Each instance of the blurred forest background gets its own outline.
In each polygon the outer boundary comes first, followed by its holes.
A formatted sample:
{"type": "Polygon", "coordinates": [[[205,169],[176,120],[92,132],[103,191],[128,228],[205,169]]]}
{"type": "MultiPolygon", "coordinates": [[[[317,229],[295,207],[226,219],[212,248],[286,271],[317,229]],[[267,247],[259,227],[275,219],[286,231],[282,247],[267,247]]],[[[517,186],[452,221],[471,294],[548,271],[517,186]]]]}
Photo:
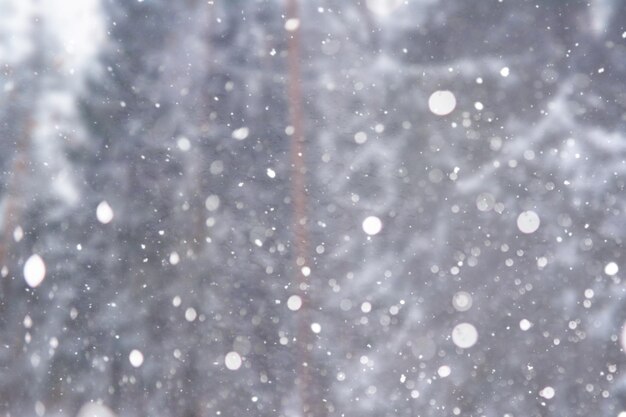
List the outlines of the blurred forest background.
{"type": "Polygon", "coordinates": [[[557,1],[493,0],[0,0],[0,415],[14,417],[377,416],[487,416],[626,416],[625,289],[622,282],[626,231],[626,3],[622,0],[557,1]]]}

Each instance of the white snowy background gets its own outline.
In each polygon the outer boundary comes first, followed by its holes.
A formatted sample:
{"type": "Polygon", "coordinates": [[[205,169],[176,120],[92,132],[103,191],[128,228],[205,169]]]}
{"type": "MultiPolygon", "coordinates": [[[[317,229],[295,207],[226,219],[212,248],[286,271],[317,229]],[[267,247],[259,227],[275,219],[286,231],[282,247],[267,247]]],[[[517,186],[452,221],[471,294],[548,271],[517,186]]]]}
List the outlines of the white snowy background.
{"type": "Polygon", "coordinates": [[[15,417],[384,416],[456,416],[515,417],[626,416],[626,315],[624,273],[626,225],[626,3],[622,0],[345,0],[0,0],[0,415],[15,417]],[[297,156],[293,152],[300,128],[304,140],[297,156]]]}

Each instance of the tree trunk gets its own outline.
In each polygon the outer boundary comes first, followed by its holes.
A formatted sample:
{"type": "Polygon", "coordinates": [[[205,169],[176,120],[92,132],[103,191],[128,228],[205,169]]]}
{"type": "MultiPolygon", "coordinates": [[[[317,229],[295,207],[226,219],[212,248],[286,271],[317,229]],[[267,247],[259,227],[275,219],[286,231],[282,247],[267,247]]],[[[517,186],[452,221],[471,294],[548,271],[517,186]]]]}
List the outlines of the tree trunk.
{"type": "MultiPolygon", "coordinates": [[[[299,394],[303,416],[320,417],[326,414],[313,375],[312,350],[314,341],[309,327],[311,306],[309,294],[311,285],[308,278],[301,272],[303,266],[310,266],[308,229],[306,171],[303,103],[301,85],[299,24],[294,28],[289,28],[288,37],[288,102],[290,113],[290,123],[293,128],[290,153],[291,165],[291,201],[293,209],[293,229],[292,234],[295,259],[295,276],[294,281],[297,285],[299,294],[302,300],[302,306],[298,312],[297,325],[297,370],[299,394]]],[[[297,0],[286,0],[287,20],[299,21],[297,0]]]]}

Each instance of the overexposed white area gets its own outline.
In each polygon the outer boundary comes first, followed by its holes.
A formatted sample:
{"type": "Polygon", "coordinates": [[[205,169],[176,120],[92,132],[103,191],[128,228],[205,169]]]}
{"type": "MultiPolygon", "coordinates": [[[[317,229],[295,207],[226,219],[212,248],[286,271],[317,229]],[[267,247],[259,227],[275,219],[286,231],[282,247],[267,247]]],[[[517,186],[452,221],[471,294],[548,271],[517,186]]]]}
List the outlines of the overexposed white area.
{"type": "Polygon", "coordinates": [[[107,224],[112,221],[113,217],[114,217],[114,213],[112,208],[107,201],[103,201],[98,204],[96,211],[96,216],[99,222],[103,224],[107,224]]]}
{"type": "Polygon", "coordinates": [[[440,378],[445,378],[451,375],[451,369],[450,367],[446,365],[443,365],[439,367],[437,372],[440,378]]]}
{"type": "Polygon", "coordinates": [[[321,325],[318,323],[315,322],[310,325],[312,326],[310,326],[313,333],[318,334],[321,332],[321,325]]]}
{"type": "Polygon", "coordinates": [[[546,387],[542,389],[539,393],[540,396],[546,399],[551,399],[555,396],[555,392],[554,388],[550,386],[546,386],[546,387]]]}
{"type": "Polygon", "coordinates": [[[106,29],[101,10],[100,0],[48,0],[35,2],[40,10],[41,19],[46,26],[48,33],[55,38],[56,47],[51,50],[58,56],[61,68],[71,75],[82,75],[92,63],[105,39],[106,29]]]}
{"type": "Polygon", "coordinates": [[[619,272],[619,268],[617,264],[614,262],[610,262],[605,265],[604,270],[605,274],[611,276],[615,275],[619,272]]]}
{"type": "Polygon", "coordinates": [[[287,301],[287,305],[288,309],[292,311],[296,311],[300,309],[302,305],[302,300],[300,296],[296,295],[293,295],[289,297],[287,301]]]}
{"type": "Polygon", "coordinates": [[[24,265],[23,272],[26,283],[31,287],[34,288],[40,285],[43,281],[45,277],[46,273],[46,267],[44,262],[42,258],[37,254],[32,254],[27,260],[24,265]]]}
{"type": "Polygon", "coordinates": [[[528,320],[526,319],[522,319],[519,324],[520,328],[522,331],[526,331],[528,330],[532,327],[532,323],[528,320]]]}
{"type": "Polygon", "coordinates": [[[468,323],[460,323],[455,326],[452,331],[452,340],[454,344],[460,348],[469,348],[475,345],[478,339],[478,333],[476,329],[472,324],[468,323]]]}
{"type": "Polygon", "coordinates": [[[298,29],[300,25],[300,20],[296,18],[291,18],[287,20],[286,21],[284,27],[286,31],[294,31],[298,29]]]}
{"type": "Polygon", "coordinates": [[[428,105],[431,112],[439,116],[444,116],[450,114],[455,108],[457,103],[455,95],[451,91],[447,90],[438,90],[431,94],[428,101],[428,105]]]}
{"type": "Polygon", "coordinates": [[[238,353],[234,351],[230,351],[232,352],[228,352],[225,356],[224,362],[227,369],[232,370],[237,370],[241,367],[242,363],[242,359],[239,353],[238,353]]]}
{"type": "Polygon", "coordinates": [[[376,235],[381,231],[382,227],[382,222],[378,217],[374,216],[367,216],[362,223],[362,227],[365,233],[369,235],[376,235]]]}
{"type": "Polygon", "coordinates": [[[32,41],[32,33],[34,25],[33,17],[36,9],[34,1],[22,0],[2,0],[0,3],[0,63],[14,65],[22,61],[31,55],[34,50],[34,45],[32,41]]]}
{"type": "Polygon", "coordinates": [[[136,349],[134,349],[130,352],[129,357],[129,361],[133,367],[139,367],[143,364],[144,360],[144,356],[142,352],[136,349]]]}
{"type": "Polygon", "coordinates": [[[234,130],[231,135],[234,139],[238,140],[242,140],[246,139],[249,135],[249,129],[246,127],[241,127],[234,130]]]}
{"type": "Polygon", "coordinates": [[[30,137],[32,141],[33,158],[50,179],[49,193],[56,200],[75,207],[80,200],[79,181],[68,168],[67,155],[64,148],[68,143],[80,141],[85,135],[79,121],[79,94],[83,93],[89,76],[99,69],[97,57],[106,39],[106,28],[101,7],[100,0],[0,0],[0,66],[31,65],[33,71],[7,71],[0,78],[0,86],[5,94],[19,92],[21,98],[30,109],[34,128],[30,137]]]}
{"type": "Polygon", "coordinates": [[[531,210],[520,213],[517,219],[517,225],[519,230],[523,233],[528,234],[533,233],[539,229],[540,223],[540,219],[537,213],[531,210]]]}
{"type": "MultiPolygon", "coordinates": [[[[106,37],[106,28],[101,7],[100,0],[49,0],[45,1],[29,0],[0,0],[0,64],[14,65],[25,60],[37,57],[39,62],[49,67],[45,76],[56,79],[48,84],[48,88],[61,92],[76,92],[83,88],[87,69],[94,68],[94,64],[106,37]]],[[[9,83],[15,85],[16,79],[9,83]]]]}

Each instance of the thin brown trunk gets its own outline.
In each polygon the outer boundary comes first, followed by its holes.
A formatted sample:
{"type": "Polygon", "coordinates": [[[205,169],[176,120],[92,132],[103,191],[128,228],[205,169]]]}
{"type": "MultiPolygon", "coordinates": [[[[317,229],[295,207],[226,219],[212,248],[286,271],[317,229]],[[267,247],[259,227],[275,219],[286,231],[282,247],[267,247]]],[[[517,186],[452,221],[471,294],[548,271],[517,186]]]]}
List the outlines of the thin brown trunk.
{"type": "MultiPolygon", "coordinates": [[[[309,251],[309,242],[307,224],[307,198],[304,125],[303,103],[301,85],[300,56],[300,38],[299,26],[288,32],[288,101],[290,112],[290,121],[293,128],[290,156],[291,162],[291,195],[293,211],[293,243],[295,258],[295,276],[294,281],[298,286],[298,291],[302,301],[302,307],[298,313],[297,326],[297,356],[298,360],[297,369],[299,394],[303,416],[320,417],[325,414],[324,409],[312,374],[313,370],[312,355],[313,341],[312,334],[309,328],[311,303],[309,295],[310,283],[308,279],[302,272],[302,266],[310,266],[309,251]]],[[[297,0],[286,0],[287,19],[299,20],[297,0]]]]}

